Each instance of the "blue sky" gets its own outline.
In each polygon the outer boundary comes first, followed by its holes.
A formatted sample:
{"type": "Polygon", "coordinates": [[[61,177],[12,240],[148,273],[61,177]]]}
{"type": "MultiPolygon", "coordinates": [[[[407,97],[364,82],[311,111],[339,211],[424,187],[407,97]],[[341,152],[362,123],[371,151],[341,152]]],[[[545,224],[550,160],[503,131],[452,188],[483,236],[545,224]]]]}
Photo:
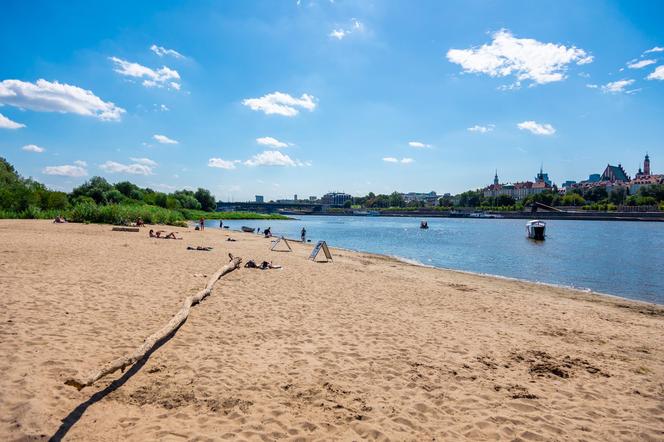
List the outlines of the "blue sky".
{"type": "Polygon", "coordinates": [[[553,2],[485,1],[296,1],[210,2],[161,1],[157,2],[3,2],[0,29],[0,152],[23,174],[65,191],[98,174],[114,182],[126,179],[163,191],[186,187],[207,187],[220,199],[247,200],[260,193],[269,198],[317,195],[333,190],[359,194],[398,191],[432,191],[456,193],[490,184],[495,168],[504,182],[532,179],[542,163],[554,182],[582,179],[620,161],[632,176],[648,150],[655,172],[664,172],[664,10],[663,2],[563,1],[553,2]]]}

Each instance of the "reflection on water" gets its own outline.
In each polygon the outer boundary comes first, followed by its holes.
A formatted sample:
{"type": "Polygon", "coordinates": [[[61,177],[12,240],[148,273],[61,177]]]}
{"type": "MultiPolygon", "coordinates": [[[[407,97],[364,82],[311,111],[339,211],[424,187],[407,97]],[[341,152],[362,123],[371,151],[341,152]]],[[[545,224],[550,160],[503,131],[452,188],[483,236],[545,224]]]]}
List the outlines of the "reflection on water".
{"type": "MultiPolygon", "coordinates": [[[[419,229],[419,218],[305,216],[298,220],[288,221],[223,221],[233,229],[238,229],[243,225],[264,228],[271,226],[274,235],[299,239],[301,227],[306,227],[308,238],[314,241],[324,239],[332,246],[401,257],[428,265],[590,289],[629,298],[664,304],[664,224],[635,222],[567,221],[547,220],[547,239],[543,243],[526,239],[525,220],[440,218],[428,220],[429,230],[419,229]]],[[[209,228],[218,228],[219,221],[209,221],[209,228]]]]}

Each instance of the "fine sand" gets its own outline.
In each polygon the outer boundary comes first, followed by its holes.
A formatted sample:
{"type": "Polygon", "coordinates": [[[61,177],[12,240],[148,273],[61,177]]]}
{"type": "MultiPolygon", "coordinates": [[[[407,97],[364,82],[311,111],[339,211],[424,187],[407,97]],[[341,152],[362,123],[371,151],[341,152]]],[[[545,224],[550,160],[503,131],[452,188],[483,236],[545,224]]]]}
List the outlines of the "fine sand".
{"type": "Polygon", "coordinates": [[[183,241],[149,239],[145,228],[140,233],[114,232],[107,225],[55,224],[44,221],[0,221],[0,440],[27,440],[53,437],[68,440],[298,440],[664,440],[664,307],[534,284],[414,266],[381,256],[332,249],[334,263],[317,263],[307,260],[312,244],[293,244],[294,253],[269,251],[269,241],[256,235],[210,229],[203,232],[177,228],[183,241]],[[142,344],[143,339],[171,319],[185,297],[203,288],[209,276],[228,261],[228,252],[246,259],[273,261],[284,269],[263,271],[243,268],[222,277],[209,297],[193,308],[186,323],[145,361],[122,373],[118,372],[81,391],[63,384],[66,377],[88,372],[142,344]],[[214,246],[211,252],[185,250],[187,246],[214,246]]]}

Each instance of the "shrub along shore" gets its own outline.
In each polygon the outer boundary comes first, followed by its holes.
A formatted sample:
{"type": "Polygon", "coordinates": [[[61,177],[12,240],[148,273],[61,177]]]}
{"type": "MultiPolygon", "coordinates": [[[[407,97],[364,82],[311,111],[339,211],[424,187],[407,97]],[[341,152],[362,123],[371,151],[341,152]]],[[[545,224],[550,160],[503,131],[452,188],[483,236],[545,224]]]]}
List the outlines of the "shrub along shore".
{"type": "Polygon", "coordinates": [[[39,182],[21,177],[10,163],[0,157],[0,218],[11,219],[53,219],[57,216],[64,216],[68,221],[97,223],[124,224],[133,223],[140,218],[147,224],[164,224],[180,226],[186,225],[187,220],[208,219],[290,219],[281,215],[268,215],[246,212],[215,212],[216,200],[209,190],[200,188],[196,191],[180,190],[169,194],[139,187],[127,181],[111,184],[101,177],[94,177],[69,193],[50,190],[39,182]]]}

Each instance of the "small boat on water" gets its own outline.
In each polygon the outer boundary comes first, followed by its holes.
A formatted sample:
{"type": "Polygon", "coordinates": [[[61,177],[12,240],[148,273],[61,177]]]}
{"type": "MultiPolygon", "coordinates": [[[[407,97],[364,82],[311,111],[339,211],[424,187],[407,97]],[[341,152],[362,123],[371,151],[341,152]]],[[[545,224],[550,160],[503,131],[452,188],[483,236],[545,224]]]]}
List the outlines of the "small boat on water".
{"type": "Polygon", "coordinates": [[[242,226],[241,229],[244,232],[250,233],[254,233],[255,232],[255,228],[248,227],[246,226],[242,226]]]}
{"type": "Polygon", "coordinates": [[[545,231],[546,225],[544,221],[538,220],[531,220],[526,225],[527,234],[528,238],[536,240],[540,240],[540,241],[545,239],[545,231]]]}
{"type": "Polygon", "coordinates": [[[427,229],[429,228],[428,223],[427,221],[421,221],[420,228],[421,229],[427,229]]]}

